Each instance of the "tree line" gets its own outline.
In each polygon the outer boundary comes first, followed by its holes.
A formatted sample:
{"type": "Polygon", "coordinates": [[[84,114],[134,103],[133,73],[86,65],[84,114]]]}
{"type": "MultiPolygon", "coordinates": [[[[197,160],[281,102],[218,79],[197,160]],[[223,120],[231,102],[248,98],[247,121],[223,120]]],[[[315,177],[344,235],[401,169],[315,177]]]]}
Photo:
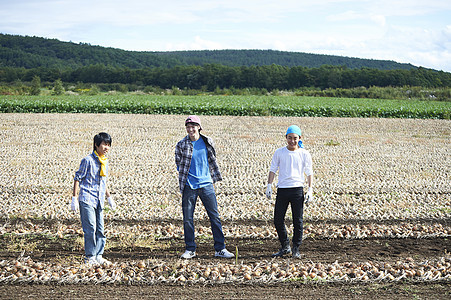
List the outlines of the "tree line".
{"type": "Polygon", "coordinates": [[[187,65],[219,64],[229,66],[262,66],[275,64],[277,65],[290,67],[301,66],[311,68],[319,67],[323,65],[344,66],[352,69],[365,68],[373,68],[381,70],[409,69],[417,67],[410,64],[393,62],[395,61],[366,59],[331,55],[271,50],[193,50],[189,51],[155,52],[159,57],[175,58],[187,65]]]}
{"type": "Polygon", "coordinates": [[[352,69],[342,66],[331,66],[325,65],[318,68],[296,67],[286,67],[277,65],[241,67],[235,67],[213,64],[208,64],[201,66],[177,66],[173,68],[150,68],[136,69],[113,67],[96,64],[74,69],[38,68],[29,69],[5,67],[0,69],[0,82],[11,84],[17,82],[30,82],[37,75],[42,82],[53,82],[59,79],[65,83],[122,84],[133,84],[139,86],[153,86],[165,89],[174,88],[213,91],[218,88],[223,89],[238,88],[236,89],[251,88],[274,90],[291,90],[303,88],[334,89],[340,88],[347,89],[358,87],[390,87],[417,86],[431,88],[451,87],[451,73],[420,68],[407,70],[380,70],[368,68],[352,69]]]}

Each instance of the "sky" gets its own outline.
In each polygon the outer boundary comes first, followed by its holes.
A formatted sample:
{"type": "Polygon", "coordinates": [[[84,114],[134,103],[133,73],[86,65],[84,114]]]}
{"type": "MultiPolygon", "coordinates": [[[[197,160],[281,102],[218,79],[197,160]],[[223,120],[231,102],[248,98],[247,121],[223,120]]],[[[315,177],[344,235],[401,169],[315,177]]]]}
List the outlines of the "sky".
{"type": "Polygon", "coordinates": [[[262,49],[335,55],[351,57],[388,60],[451,72],[451,0],[238,0],[92,0],[0,0],[0,33],[28,36],[35,36],[135,51],[211,50],[230,49],[262,49]]]}

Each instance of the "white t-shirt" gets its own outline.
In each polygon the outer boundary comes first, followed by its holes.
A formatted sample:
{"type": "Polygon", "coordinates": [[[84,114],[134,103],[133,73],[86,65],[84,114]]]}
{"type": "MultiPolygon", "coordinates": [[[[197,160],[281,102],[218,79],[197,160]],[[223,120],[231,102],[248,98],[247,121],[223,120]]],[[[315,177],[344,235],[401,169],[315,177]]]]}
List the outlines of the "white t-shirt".
{"type": "Polygon", "coordinates": [[[283,147],[276,150],[273,156],[270,168],[270,172],[276,173],[278,169],[279,171],[277,188],[282,188],[303,187],[304,183],[304,173],[308,176],[313,175],[312,162],[311,156],[308,151],[303,148],[300,148],[294,151],[287,150],[287,147],[283,147]]]}

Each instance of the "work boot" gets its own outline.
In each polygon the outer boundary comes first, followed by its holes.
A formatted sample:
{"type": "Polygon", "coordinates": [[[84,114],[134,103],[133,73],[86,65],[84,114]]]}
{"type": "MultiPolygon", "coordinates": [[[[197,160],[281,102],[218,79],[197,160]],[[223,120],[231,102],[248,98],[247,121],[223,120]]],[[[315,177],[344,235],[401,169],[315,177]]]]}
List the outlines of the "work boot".
{"type": "Polygon", "coordinates": [[[290,254],[291,253],[291,249],[289,245],[283,247],[281,247],[279,251],[280,252],[278,252],[274,254],[272,254],[273,259],[275,257],[282,257],[287,254],[290,254]]]}
{"type": "Polygon", "coordinates": [[[294,248],[293,246],[292,258],[297,259],[301,259],[301,255],[299,249],[298,245],[297,247],[296,245],[294,248]]]}

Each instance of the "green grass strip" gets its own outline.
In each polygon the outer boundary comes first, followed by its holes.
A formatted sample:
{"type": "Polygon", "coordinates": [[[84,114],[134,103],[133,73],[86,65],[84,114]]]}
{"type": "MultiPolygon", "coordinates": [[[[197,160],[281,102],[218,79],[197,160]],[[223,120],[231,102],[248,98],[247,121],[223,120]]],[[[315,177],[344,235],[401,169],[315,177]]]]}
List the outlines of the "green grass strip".
{"type": "Polygon", "coordinates": [[[432,101],[337,98],[301,97],[295,96],[212,96],[208,95],[194,96],[165,96],[122,94],[115,95],[75,96],[0,96],[0,113],[122,113],[145,114],[188,114],[211,115],[258,116],[343,117],[409,118],[432,119],[450,119],[451,109],[451,102],[432,101]]]}

